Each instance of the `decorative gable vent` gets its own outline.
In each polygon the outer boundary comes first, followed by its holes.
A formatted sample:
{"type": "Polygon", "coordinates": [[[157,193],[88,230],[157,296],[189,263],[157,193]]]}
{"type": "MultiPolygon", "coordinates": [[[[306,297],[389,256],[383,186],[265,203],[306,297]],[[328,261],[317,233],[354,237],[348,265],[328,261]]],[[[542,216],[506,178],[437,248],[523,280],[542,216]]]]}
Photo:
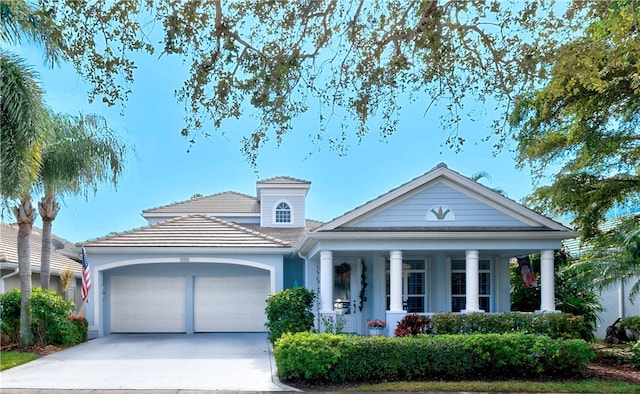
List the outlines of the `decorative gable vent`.
{"type": "Polygon", "coordinates": [[[455,215],[452,209],[447,206],[443,205],[435,205],[429,209],[426,215],[426,221],[455,221],[455,215]]]}

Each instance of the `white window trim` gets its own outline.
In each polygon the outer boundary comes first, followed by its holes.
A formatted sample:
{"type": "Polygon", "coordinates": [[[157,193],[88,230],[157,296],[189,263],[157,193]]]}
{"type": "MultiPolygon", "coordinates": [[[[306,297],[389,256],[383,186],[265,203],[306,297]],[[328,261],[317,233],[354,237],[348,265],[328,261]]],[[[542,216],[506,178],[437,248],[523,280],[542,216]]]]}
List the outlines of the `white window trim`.
{"type": "MultiPolygon", "coordinates": [[[[405,270],[403,263],[402,276],[402,298],[403,302],[409,297],[408,293],[408,274],[411,272],[423,272],[425,276],[424,281],[424,289],[425,293],[422,295],[424,302],[424,312],[418,312],[425,314],[430,313],[431,309],[431,267],[431,256],[403,256],[402,261],[415,260],[424,261],[425,265],[423,270],[405,270]]],[[[386,293],[385,289],[385,304],[390,295],[386,293]]],[[[385,257],[385,263],[389,262],[389,259],[385,257]]],[[[384,278],[389,271],[386,269],[384,278]]],[[[385,288],[386,290],[386,283],[385,288]]]]}
{"type": "MultiPolygon", "coordinates": [[[[479,297],[489,297],[489,310],[495,310],[495,296],[496,288],[495,290],[497,272],[495,266],[497,268],[496,257],[484,257],[479,256],[479,263],[483,260],[489,261],[490,265],[490,270],[485,270],[479,269],[479,273],[486,272],[490,273],[489,280],[490,290],[488,295],[479,295],[479,297]]],[[[462,258],[447,256],[446,260],[447,262],[447,273],[448,279],[447,283],[449,298],[448,296],[449,311],[452,311],[453,305],[452,299],[453,297],[451,283],[451,277],[453,272],[452,267],[452,260],[466,260],[462,258]]],[[[466,272],[466,267],[465,270],[456,270],[455,272],[466,272]]]]}
{"type": "Polygon", "coordinates": [[[285,227],[292,226],[295,222],[294,208],[290,201],[283,199],[281,199],[276,201],[277,202],[273,205],[272,214],[272,224],[275,226],[281,226],[285,227]],[[277,222],[276,219],[276,211],[279,204],[282,204],[280,203],[285,203],[289,206],[290,216],[290,221],[288,222],[277,222]]]}

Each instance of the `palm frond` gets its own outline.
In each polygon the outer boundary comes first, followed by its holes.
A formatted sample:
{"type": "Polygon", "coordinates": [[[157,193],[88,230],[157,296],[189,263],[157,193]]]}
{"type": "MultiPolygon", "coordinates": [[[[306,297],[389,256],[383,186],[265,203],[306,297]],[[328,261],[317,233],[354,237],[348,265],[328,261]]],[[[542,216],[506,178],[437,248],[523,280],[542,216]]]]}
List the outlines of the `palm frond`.
{"type": "Polygon", "coordinates": [[[5,51],[0,51],[0,191],[4,200],[18,198],[34,184],[41,164],[41,151],[49,136],[48,129],[48,112],[43,108],[42,91],[38,84],[36,74],[22,59],[5,51]]]}

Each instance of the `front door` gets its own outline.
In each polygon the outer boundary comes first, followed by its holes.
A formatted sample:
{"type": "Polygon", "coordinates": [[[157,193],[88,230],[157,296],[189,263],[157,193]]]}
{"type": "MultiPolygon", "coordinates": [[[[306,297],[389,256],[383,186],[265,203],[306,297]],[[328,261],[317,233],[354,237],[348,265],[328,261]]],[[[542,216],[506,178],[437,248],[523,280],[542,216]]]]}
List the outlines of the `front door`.
{"type": "Polygon", "coordinates": [[[360,259],[348,258],[334,258],[333,289],[334,303],[333,308],[336,313],[336,327],[345,333],[361,333],[361,312],[359,308],[360,304],[359,302],[361,266],[360,259]]]}

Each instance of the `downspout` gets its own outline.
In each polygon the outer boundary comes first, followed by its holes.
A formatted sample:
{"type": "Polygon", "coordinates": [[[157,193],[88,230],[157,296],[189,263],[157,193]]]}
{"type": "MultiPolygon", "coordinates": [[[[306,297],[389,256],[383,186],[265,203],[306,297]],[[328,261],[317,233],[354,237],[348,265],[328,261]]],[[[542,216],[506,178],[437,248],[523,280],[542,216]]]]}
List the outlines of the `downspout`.
{"type": "MultiPolygon", "coordinates": [[[[305,287],[309,288],[306,282],[308,278],[308,256],[304,256],[300,250],[299,248],[297,252],[298,257],[299,257],[304,260],[305,264],[305,287]]],[[[315,312],[316,318],[316,326],[319,330],[320,326],[320,319],[319,306],[319,302],[317,298],[316,301],[316,314],[315,312]]]]}
{"type": "Polygon", "coordinates": [[[19,268],[15,268],[15,271],[4,276],[0,278],[0,294],[4,294],[4,280],[8,278],[17,275],[19,272],[19,268]]]}

